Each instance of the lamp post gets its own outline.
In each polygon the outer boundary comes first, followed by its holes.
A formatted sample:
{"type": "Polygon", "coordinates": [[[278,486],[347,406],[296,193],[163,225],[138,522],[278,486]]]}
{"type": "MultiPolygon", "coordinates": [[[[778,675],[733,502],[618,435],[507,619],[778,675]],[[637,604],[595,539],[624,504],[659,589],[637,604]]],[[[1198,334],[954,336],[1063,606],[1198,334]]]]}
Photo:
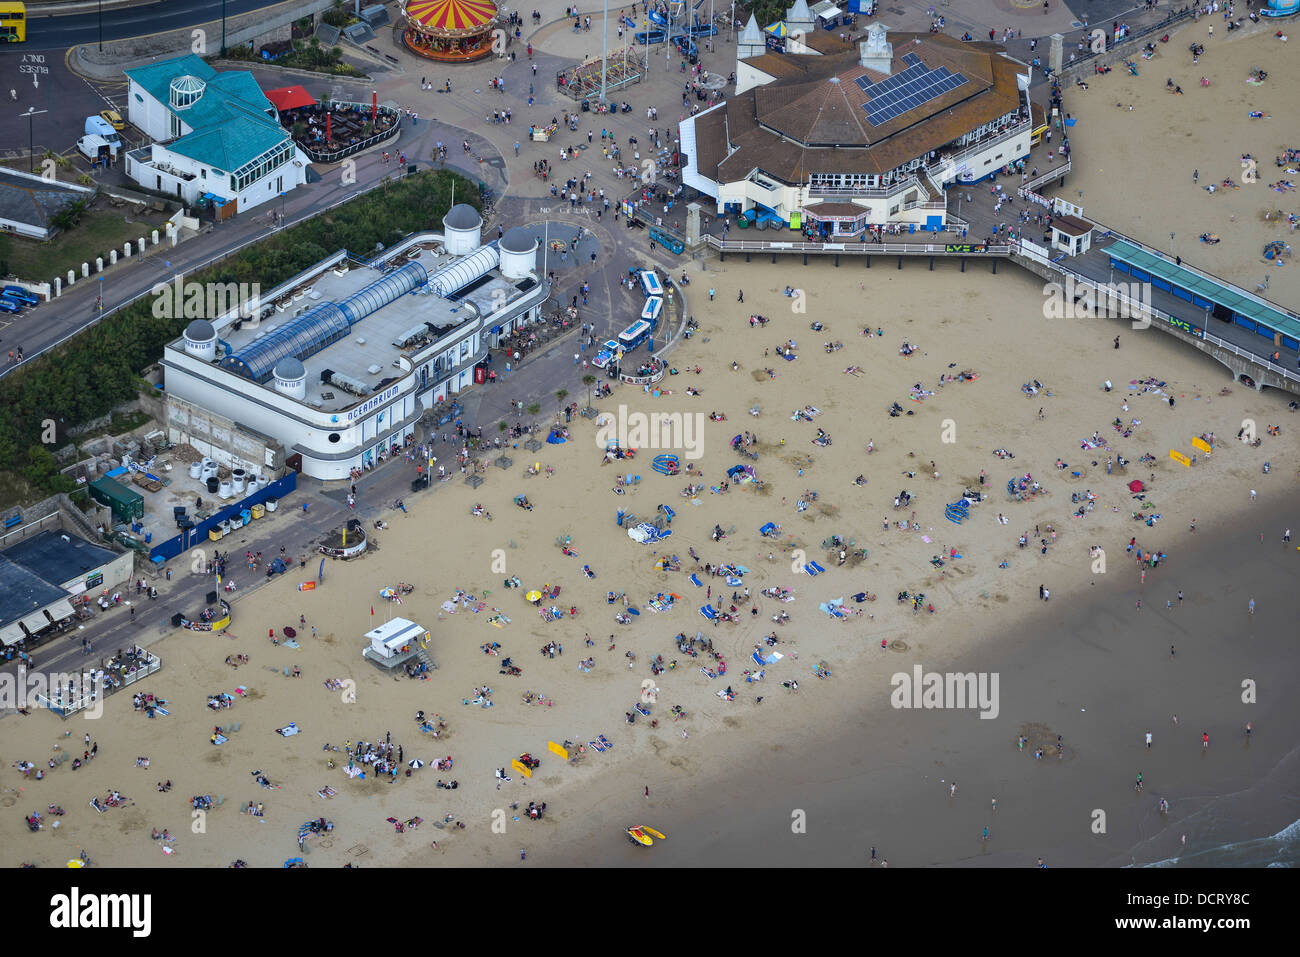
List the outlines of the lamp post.
{"type": "Polygon", "coordinates": [[[46,113],[48,110],[37,110],[33,107],[29,107],[25,114],[19,114],[26,117],[29,122],[29,172],[34,172],[34,143],[33,124],[34,116],[46,113]]]}
{"type": "Polygon", "coordinates": [[[221,55],[224,57],[226,53],[226,10],[227,5],[226,0],[222,0],[222,30],[221,55]]]}
{"type": "Polygon", "coordinates": [[[1170,236],[1170,254],[1173,255],[1174,253],[1174,245],[1175,233],[1171,231],[1170,236]]]}
{"type": "Polygon", "coordinates": [[[606,103],[607,83],[607,48],[608,26],[608,0],[604,0],[602,22],[602,62],[600,102],[603,107],[606,103]]]}
{"type": "Polygon", "coordinates": [[[281,190],[280,195],[281,200],[280,223],[282,229],[283,227],[284,212],[285,198],[286,192],[281,190]]]}
{"type": "Polygon", "coordinates": [[[98,10],[98,51],[102,52],[103,48],[102,43],[103,38],[102,35],[102,0],[98,0],[97,6],[98,10]]]}
{"type": "Polygon", "coordinates": [[[103,289],[104,278],[102,275],[98,277],[99,287],[99,293],[97,299],[97,311],[102,315],[104,310],[103,289]]]}

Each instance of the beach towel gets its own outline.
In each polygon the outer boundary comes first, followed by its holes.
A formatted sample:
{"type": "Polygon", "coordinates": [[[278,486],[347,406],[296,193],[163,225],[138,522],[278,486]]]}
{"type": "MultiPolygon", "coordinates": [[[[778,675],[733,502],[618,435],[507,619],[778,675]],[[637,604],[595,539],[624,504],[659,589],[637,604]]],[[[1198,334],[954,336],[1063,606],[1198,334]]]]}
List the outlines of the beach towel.
{"type": "Polygon", "coordinates": [[[218,734],[212,742],[215,745],[220,745],[225,743],[229,740],[225,735],[218,734]]]}
{"type": "Polygon", "coordinates": [[[743,582],[741,578],[734,576],[728,576],[726,580],[728,585],[733,587],[737,586],[741,586],[743,582]]]}
{"type": "Polygon", "coordinates": [[[301,647],[296,641],[292,639],[288,639],[283,642],[283,646],[288,648],[297,649],[301,647]]]}
{"type": "Polygon", "coordinates": [[[289,726],[279,729],[278,732],[281,736],[286,737],[297,735],[301,731],[292,722],[289,726]]]}
{"type": "Polygon", "coordinates": [[[238,686],[234,689],[234,693],[242,696],[246,695],[248,690],[246,686],[238,686]]]}
{"type": "Polygon", "coordinates": [[[697,574],[691,574],[689,577],[691,582],[697,587],[704,587],[697,574]]]}
{"type": "Polygon", "coordinates": [[[156,714],[159,714],[163,716],[169,716],[170,712],[164,708],[160,706],[156,706],[154,710],[156,714]]]}

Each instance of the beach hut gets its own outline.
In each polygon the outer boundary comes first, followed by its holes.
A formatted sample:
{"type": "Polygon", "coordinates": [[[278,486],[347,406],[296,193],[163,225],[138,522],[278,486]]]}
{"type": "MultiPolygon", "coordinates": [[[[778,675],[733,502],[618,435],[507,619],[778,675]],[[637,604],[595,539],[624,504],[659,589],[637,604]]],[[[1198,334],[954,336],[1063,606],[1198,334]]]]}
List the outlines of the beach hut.
{"type": "Polygon", "coordinates": [[[402,618],[394,618],[365,634],[368,643],[362,651],[363,657],[390,670],[419,655],[428,647],[431,633],[418,623],[402,618]]]}

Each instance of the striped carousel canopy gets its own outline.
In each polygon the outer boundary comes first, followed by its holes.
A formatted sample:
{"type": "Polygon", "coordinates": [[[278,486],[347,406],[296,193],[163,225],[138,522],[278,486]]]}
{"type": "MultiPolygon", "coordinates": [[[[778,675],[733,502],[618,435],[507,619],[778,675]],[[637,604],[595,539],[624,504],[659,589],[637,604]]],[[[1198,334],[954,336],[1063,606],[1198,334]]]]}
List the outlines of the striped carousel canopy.
{"type": "Polygon", "coordinates": [[[410,0],[406,7],[407,20],[425,32],[447,32],[451,33],[474,30],[489,25],[497,16],[497,5],[491,0],[410,0]]]}

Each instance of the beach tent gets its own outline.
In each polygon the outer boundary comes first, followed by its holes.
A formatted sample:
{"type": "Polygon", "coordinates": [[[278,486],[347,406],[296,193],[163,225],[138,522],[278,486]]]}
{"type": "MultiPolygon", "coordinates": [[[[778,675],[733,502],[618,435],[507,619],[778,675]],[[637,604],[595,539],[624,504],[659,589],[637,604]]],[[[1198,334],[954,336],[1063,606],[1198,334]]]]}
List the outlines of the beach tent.
{"type": "Polygon", "coordinates": [[[742,465],[736,465],[728,470],[728,477],[734,480],[737,476],[746,474],[746,468],[742,465]]]}
{"type": "Polygon", "coordinates": [[[1135,479],[1128,484],[1129,490],[1134,493],[1139,493],[1144,491],[1144,484],[1141,480],[1135,479]]]}
{"type": "Polygon", "coordinates": [[[548,444],[562,444],[567,441],[559,431],[553,429],[548,436],[547,441],[548,444]]]}
{"type": "Polygon", "coordinates": [[[774,534],[779,531],[779,526],[772,522],[768,522],[759,529],[760,535],[767,536],[770,534],[774,534]]]}

